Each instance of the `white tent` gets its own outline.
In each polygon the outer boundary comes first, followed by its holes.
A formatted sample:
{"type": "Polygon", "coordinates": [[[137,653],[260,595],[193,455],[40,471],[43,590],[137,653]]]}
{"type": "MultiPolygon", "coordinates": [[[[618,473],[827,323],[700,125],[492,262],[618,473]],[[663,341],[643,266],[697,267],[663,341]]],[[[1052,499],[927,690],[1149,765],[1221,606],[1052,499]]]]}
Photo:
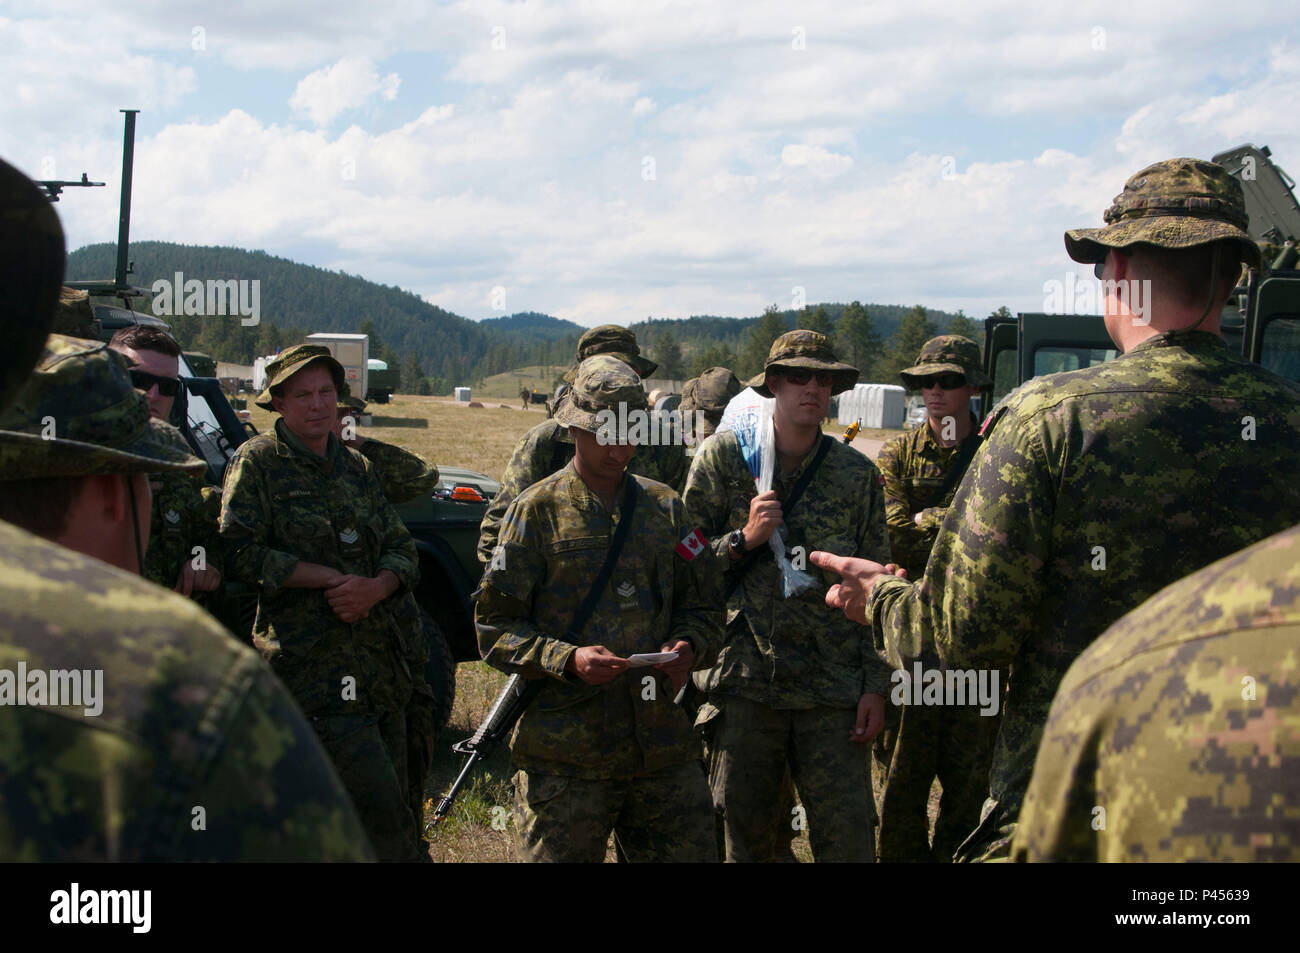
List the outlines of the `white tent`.
{"type": "Polygon", "coordinates": [[[853,389],[839,395],[837,423],[845,426],[859,420],[863,428],[886,429],[901,429],[905,418],[905,390],[902,386],[883,384],[857,384],[853,389]]]}

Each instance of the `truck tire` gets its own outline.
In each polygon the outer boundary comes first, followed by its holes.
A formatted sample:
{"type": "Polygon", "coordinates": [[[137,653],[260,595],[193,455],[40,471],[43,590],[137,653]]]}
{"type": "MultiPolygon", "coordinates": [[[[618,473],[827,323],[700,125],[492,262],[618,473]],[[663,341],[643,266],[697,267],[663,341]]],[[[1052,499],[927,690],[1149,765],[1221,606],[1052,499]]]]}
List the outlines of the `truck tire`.
{"type": "Polygon", "coordinates": [[[442,631],[428,611],[421,606],[421,617],[424,635],[429,654],[425,667],[425,676],[435,699],[435,727],[441,730],[448,722],[454,705],[455,693],[456,665],[449,646],[442,631]]]}

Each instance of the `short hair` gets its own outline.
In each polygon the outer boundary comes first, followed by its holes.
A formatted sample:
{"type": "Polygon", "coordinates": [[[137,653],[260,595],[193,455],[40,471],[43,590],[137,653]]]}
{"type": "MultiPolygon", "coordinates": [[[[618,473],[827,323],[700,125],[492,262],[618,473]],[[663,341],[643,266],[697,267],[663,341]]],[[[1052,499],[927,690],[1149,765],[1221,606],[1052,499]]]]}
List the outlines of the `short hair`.
{"type": "Polygon", "coordinates": [[[0,482],[0,519],[47,539],[57,539],[64,532],[72,505],[81,492],[85,477],[74,476],[19,479],[0,482]]]}
{"type": "Polygon", "coordinates": [[[181,348],[172,336],[162,329],[154,326],[136,324],[119,329],[113,336],[109,343],[110,348],[121,351],[124,347],[137,351],[154,351],[170,357],[180,357],[181,348]]]}
{"type": "Polygon", "coordinates": [[[1141,243],[1119,251],[1131,253],[1136,252],[1160,274],[1168,292],[1179,297],[1187,304],[1203,304],[1213,291],[1217,294],[1225,282],[1231,281],[1234,287],[1241,274],[1242,250],[1239,242],[1231,238],[1183,249],[1177,249],[1141,243]],[[1216,249],[1218,253],[1216,276],[1211,274],[1216,249]]]}

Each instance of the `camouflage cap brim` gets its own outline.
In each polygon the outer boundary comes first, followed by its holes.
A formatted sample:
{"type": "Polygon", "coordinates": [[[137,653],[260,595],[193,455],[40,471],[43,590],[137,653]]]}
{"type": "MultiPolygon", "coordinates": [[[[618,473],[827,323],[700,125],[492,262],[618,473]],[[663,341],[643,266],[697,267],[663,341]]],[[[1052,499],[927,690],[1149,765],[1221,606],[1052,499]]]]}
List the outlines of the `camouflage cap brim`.
{"type": "Polygon", "coordinates": [[[39,434],[0,430],[0,480],[13,480],[43,477],[78,477],[103,474],[138,472],[179,472],[198,474],[207,468],[204,461],[179,448],[186,443],[178,432],[168,424],[150,418],[138,437],[119,448],[111,448],[98,444],[60,438],[47,439],[39,434]]]}
{"type": "Polygon", "coordinates": [[[850,365],[803,356],[793,356],[767,365],[764,371],[745,382],[744,386],[752,388],[763,397],[770,398],[775,396],[766,386],[765,381],[767,374],[784,368],[807,369],[816,372],[831,372],[833,376],[831,395],[838,394],[853,388],[859,377],[859,370],[850,365]]]}
{"type": "Polygon", "coordinates": [[[1072,260],[1086,264],[1096,264],[1104,261],[1109,249],[1124,249],[1136,244],[1149,244],[1171,249],[1188,249],[1222,240],[1234,240],[1241,248],[1243,260],[1252,267],[1259,268],[1263,262],[1259,248],[1244,231],[1227,222],[1209,219],[1169,215],[1128,220],[1098,228],[1085,228],[1066,230],[1064,238],[1067,252],[1072,260]]]}
{"type": "Polygon", "coordinates": [[[982,369],[974,366],[966,367],[960,364],[935,362],[915,365],[898,372],[908,390],[920,390],[920,384],[918,379],[941,374],[950,373],[962,374],[968,385],[979,387],[991,386],[992,381],[982,369]]]}

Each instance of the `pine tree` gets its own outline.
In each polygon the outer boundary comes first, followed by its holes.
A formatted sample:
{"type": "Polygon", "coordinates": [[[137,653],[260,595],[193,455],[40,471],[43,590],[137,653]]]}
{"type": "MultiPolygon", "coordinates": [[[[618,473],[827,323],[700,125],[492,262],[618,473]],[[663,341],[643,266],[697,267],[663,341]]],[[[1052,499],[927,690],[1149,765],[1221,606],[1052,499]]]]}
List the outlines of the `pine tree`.
{"type": "Polygon", "coordinates": [[[933,322],[928,319],[925,308],[917,304],[905,314],[891,342],[888,354],[887,377],[891,380],[896,379],[898,371],[913,364],[924,343],[936,335],[937,330],[933,322]]]}
{"type": "Polygon", "coordinates": [[[752,328],[745,346],[740,369],[736,369],[737,376],[743,379],[756,375],[762,371],[770,351],[772,343],[787,330],[784,320],[774,304],[768,306],[759,320],[752,328]]]}
{"type": "Polygon", "coordinates": [[[797,328],[804,329],[820,333],[830,338],[834,336],[834,325],[829,316],[824,305],[819,305],[814,311],[810,306],[806,307],[797,319],[797,328]]]}
{"type": "Polygon", "coordinates": [[[655,336],[654,350],[650,357],[660,365],[653,376],[670,380],[683,380],[685,372],[681,347],[670,329],[666,327],[655,336]]]}
{"type": "Polygon", "coordinates": [[[860,369],[859,381],[866,383],[877,379],[874,366],[881,350],[881,339],[867,310],[856,300],[844,308],[836,329],[835,341],[840,359],[860,369]]]}
{"type": "Polygon", "coordinates": [[[428,387],[418,356],[413,352],[409,352],[401,369],[400,380],[400,388],[403,393],[410,394],[419,394],[421,381],[425,382],[424,387],[428,387]]]}
{"type": "Polygon", "coordinates": [[[946,333],[965,336],[980,345],[982,353],[982,335],[976,322],[965,315],[963,310],[959,309],[950,323],[946,333]]]}

